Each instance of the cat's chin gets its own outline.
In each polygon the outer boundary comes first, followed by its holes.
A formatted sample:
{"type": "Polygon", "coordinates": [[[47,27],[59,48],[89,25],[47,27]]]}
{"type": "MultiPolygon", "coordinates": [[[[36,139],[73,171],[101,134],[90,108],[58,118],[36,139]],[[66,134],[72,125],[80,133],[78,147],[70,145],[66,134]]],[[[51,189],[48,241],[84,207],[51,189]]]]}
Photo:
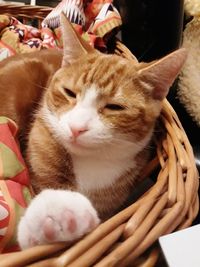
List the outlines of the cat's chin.
{"type": "Polygon", "coordinates": [[[89,142],[83,142],[79,141],[75,142],[67,141],[69,142],[65,142],[65,147],[69,153],[74,154],[72,155],[83,156],[92,156],[97,154],[99,150],[100,151],[105,150],[105,146],[101,144],[93,144],[89,142]]]}
{"type": "Polygon", "coordinates": [[[65,145],[67,150],[71,153],[77,155],[83,155],[92,153],[93,150],[94,152],[94,148],[92,148],[92,147],[88,145],[88,146],[84,144],[84,145],[78,142],[67,142],[65,145]]]}

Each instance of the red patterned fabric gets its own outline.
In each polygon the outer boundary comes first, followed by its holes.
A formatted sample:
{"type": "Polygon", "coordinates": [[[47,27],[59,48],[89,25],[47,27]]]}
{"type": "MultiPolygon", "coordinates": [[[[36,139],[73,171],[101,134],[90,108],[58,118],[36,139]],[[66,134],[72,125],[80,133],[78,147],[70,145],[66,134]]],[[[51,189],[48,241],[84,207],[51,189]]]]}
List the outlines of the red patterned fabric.
{"type": "Polygon", "coordinates": [[[52,10],[42,23],[43,28],[39,29],[28,25],[21,24],[16,18],[0,15],[0,60],[18,53],[23,53],[46,48],[55,48],[62,49],[62,42],[60,26],[60,13],[64,12],[75,28],[90,45],[102,51],[106,51],[106,44],[110,34],[116,34],[116,29],[118,29],[122,23],[121,18],[117,10],[113,5],[111,0],[89,0],[63,0],[59,5],[52,10]]]}
{"type": "Polygon", "coordinates": [[[23,214],[25,209],[29,203],[32,197],[28,172],[23,159],[21,155],[19,147],[16,139],[17,127],[15,123],[9,119],[5,117],[0,117],[0,252],[6,252],[19,250],[16,239],[17,224],[20,218],[23,214]]]}

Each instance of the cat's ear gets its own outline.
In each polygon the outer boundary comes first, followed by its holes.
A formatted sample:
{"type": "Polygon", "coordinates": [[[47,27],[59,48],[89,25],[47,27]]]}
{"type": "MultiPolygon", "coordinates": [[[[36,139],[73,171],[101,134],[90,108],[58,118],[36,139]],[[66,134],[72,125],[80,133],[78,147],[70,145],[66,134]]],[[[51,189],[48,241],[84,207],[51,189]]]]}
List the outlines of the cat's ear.
{"type": "Polygon", "coordinates": [[[81,37],[75,30],[70,22],[64,14],[63,11],[60,16],[60,21],[62,34],[63,42],[63,57],[62,66],[66,66],[70,64],[75,60],[79,58],[80,56],[89,52],[93,52],[96,50],[93,48],[85,41],[81,37]]]}
{"type": "Polygon", "coordinates": [[[187,52],[186,49],[182,48],[173,52],[159,60],[154,62],[143,68],[138,71],[139,79],[139,80],[144,88],[146,85],[146,89],[151,90],[152,90],[152,95],[154,99],[159,100],[163,100],[167,95],[170,87],[173,83],[180,71],[185,61],[187,56],[187,52]]]}

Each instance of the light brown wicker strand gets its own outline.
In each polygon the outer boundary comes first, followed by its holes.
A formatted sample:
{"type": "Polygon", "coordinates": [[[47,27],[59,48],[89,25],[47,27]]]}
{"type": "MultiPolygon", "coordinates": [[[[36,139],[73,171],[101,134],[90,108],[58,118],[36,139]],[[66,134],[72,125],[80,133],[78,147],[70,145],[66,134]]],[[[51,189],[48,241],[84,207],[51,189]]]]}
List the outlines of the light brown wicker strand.
{"type": "Polygon", "coordinates": [[[155,266],[156,263],[158,259],[159,255],[159,251],[156,247],[156,249],[153,249],[150,253],[147,259],[143,262],[139,264],[136,264],[136,266],[131,265],[133,266],[131,267],[151,267],[155,266]]]}
{"type": "MultiPolygon", "coordinates": [[[[185,189],[183,180],[181,176],[181,173],[179,170],[178,172],[180,175],[179,177],[178,175],[177,191],[177,201],[181,203],[185,204],[185,189]]],[[[166,230],[166,234],[171,232],[176,229],[177,225],[182,221],[184,217],[180,214],[181,215],[176,218],[175,219],[172,224],[170,224],[167,231],[166,230]]],[[[182,212],[183,214],[184,208],[183,206],[182,212]]],[[[168,214],[170,210],[169,208],[168,212],[168,214]]]]}
{"type": "MultiPolygon", "coordinates": [[[[34,264],[26,265],[26,267],[59,267],[61,266],[57,265],[56,264],[57,257],[53,257],[55,258],[48,258],[48,259],[33,263],[34,264]]],[[[23,267],[25,266],[21,266],[19,267],[23,267]]],[[[16,267],[18,267],[17,265],[16,267]]]]}
{"type": "Polygon", "coordinates": [[[199,199],[198,194],[195,199],[193,206],[192,204],[193,217],[191,218],[195,218],[192,220],[192,223],[190,219],[189,225],[185,227],[185,225],[184,224],[179,227],[183,226],[182,230],[183,229],[189,226],[191,226],[193,221],[197,216],[199,211],[199,199]]]}
{"type": "Polygon", "coordinates": [[[145,203],[146,202],[153,197],[159,197],[162,193],[166,191],[165,188],[167,183],[168,177],[168,165],[166,164],[163,169],[161,169],[158,175],[156,184],[150,188],[146,194],[145,193],[145,197],[140,198],[143,199],[145,203]]]}
{"type": "Polygon", "coordinates": [[[193,201],[194,196],[196,193],[196,187],[195,189],[196,184],[195,180],[193,178],[195,175],[194,170],[190,167],[187,172],[185,183],[186,199],[186,207],[188,211],[190,205],[193,201]]]}
{"type": "Polygon", "coordinates": [[[156,140],[156,143],[155,141],[157,148],[157,154],[160,164],[161,168],[165,168],[164,167],[166,164],[166,153],[167,152],[163,151],[163,144],[162,140],[156,140]],[[163,156],[163,152],[165,152],[164,154],[163,156]]]}
{"type": "Polygon", "coordinates": [[[167,127],[168,133],[171,137],[172,138],[174,147],[176,151],[177,157],[180,163],[183,170],[187,170],[187,169],[189,165],[187,154],[186,154],[183,146],[179,140],[178,139],[176,133],[176,131],[180,131],[177,129],[172,127],[172,125],[167,121],[166,121],[165,125],[166,129],[167,127]]]}
{"type": "Polygon", "coordinates": [[[147,215],[149,211],[155,203],[157,199],[155,198],[151,198],[153,199],[149,199],[149,201],[143,206],[141,205],[135,213],[129,220],[127,224],[125,229],[124,234],[125,239],[132,235],[133,235],[136,230],[141,224],[144,219],[147,215]]]}
{"type": "Polygon", "coordinates": [[[58,244],[50,245],[38,246],[31,248],[27,250],[22,251],[13,253],[3,254],[0,257],[0,266],[3,267],[23,267],[30,263],[38,260],[42,258],[47,257],[57,252],[62,250],[67,247],[67,244],[61,243],[56,243],[58,244]]]}
{"type": "Polygon", "coordinates": [[[174,137],[173,139],[177,145],[176,147],[177,149],[178,157],[180,161],[182,168],[186,170],[189,165],[190,165],[188,161],[186,162],[184,161],[185,157],[182,156],[185,155],[185,146],[187,146],[189,154],[187,157],[187,159],[189,155],[189,158],[194,158],[193,152],[191,146],[188,141],[188,139],[182,126],[177,116],[172,108],[169,103],[165,100],[163,104],[164,107],[162,113],[164,114],[165,118],[166,125],[165,125],[170,134],[174,137]]]}
{"type": "Polygon", "coordinates": [[[177,164],[177,158],[175,152],[174,145],[173,147],[173,142],[170,136],[168,135],[167,134],[168,152],[168,157],[170,169],[169,170],[168,187],[168,205],[171,206],[176,202],[177,198],[177,167],[176,162],[177,164]]]}
{"type": "MultiPolygon", "coordinates": [[[[178,165],[178,172],[177,189],[177,201],[179,201],[185,203],[185,188],[184,183],[182,178],[182,174],[180,165],[178,165]]],[[[170,211],[171,207],[167,207],[169,208],[164,209],[161,214],[161,218],[163,217],[170,211]]],[[[178,225],[182,219],[183,218],[179,216],[177,219],[178,219],[178,222],[174,221],[174,224],[178,225]]],[[[170,227],[173,229],[175,229],[173,223],[170,227]]]]}
{"type": "MultiPolygon", "coordinates": [[[[161,150],[160,153],[166,165],[167,163],[168,165],[168,159],[169,161],[168,156],[168,145],[167,138],[168,132],[164,138],[162,138],[161,146],[161,150]]],[[[161,164],[162,168],[163,168],[163,167],[161,164]]]]}
{"type": "Polygon", "coordinates": [[[176,129],[176,134],[178,139],[182,144],[184,140],[182,138],[183,134],[182,136],[182,129],[180,127],[181,126],[179,122],[175,116],[174,110],[173,112],[170,107],[166,101],[163,101],[163,105],[167,107],[167,109],[163,108],[162,110],[162,114],[163,114],[166,121],[171,125],[172,125],[173,128],[176,129]],[[181,131],[179,130],[181,129],[181,131]]]}
{"type": "Polygon", "coordinates": [[[162,115],[161,114],[161,118],[167,130],[169,135],[170,135],[172,139],[176,150],[177,156],[179,159],[181,165],[183,169],[187,169],[188,164],[187,159],[185,156],[184,149],[182,145],[181,143],[180,145],[179,139],[177,137],[176,133],[177,129],[173,127],[173,124],[168,121],[167,118],[162,115]]]}

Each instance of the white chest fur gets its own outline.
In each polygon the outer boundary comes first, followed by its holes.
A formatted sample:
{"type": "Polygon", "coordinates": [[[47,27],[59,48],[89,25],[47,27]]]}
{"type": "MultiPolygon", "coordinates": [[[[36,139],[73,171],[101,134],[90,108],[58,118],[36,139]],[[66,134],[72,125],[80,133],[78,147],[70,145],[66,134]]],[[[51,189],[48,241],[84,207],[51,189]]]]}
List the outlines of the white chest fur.
{"type": "Polygon", "coordinates": [[[98,189],[107,187],[115,183],[117,179],[121,176],[128,170],[132,168],[134,168],[135,164],[134,159],[130,160],[127,160],[123,162],[119,160],[106,160],[95,158],[87,158],[81,159],[76,157],[72,157],[74,167],[74,171],[78,184],[79,190],[84,191],[98,189]]]}
{"type": "Polygon", "coordinates": [[[72,157],[74,172],[78,184],[79,190],[84,191],[93,190],[107,187],[113,184],[128,171],[133,170],[133,176],[134,174],[134,169],[137,168],[136,163],[136,156],[147,144],[150,138],[151,134],[150,132],[143,140],[137,143],[123,142],[118,145],[114,144],[107,145],[103,150],[98,150],[91,154],[86,156],[71,155],[72,157]]]}

